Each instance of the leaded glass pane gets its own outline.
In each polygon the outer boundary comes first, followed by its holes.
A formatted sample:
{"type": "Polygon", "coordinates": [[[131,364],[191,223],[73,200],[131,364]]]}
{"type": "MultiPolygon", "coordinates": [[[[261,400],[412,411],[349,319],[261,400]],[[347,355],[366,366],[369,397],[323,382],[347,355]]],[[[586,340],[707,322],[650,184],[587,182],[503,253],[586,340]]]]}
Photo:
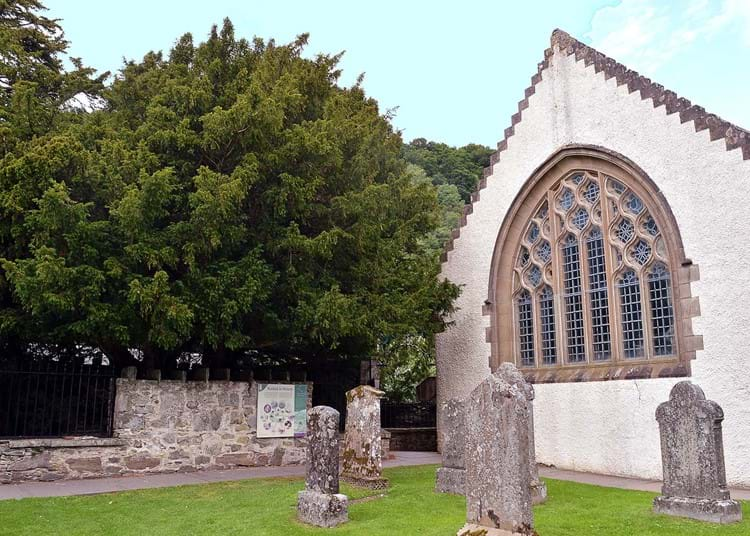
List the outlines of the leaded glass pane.
{"type": "Polygon", "coordinates": [[[652,236],[655,236],[658,232],[658,228],[656,223],[652,217],[648,216],[644,222],[643,225],[645,231],[652,236]]]}
{"type": "Polygon", "coordinates": [[[618,238],[624,243],[628,242],[632,238],[634,234],[634,227],[631,221],[624,218],[618,225],[616,229],[616,233],[618,238]]]}
{"type": "Polygon", "coordinates": [[[632,255],[635,260],[641,265],[643,265],[647,262],[651,255],[651,248],[649,244],[644,240],[640,239],[637,243],[632,250],[632,255]]]}
{"type": "Polygon", "coordinates": [[[521,361],[521,366],[533,366],[535,361],[534,356],[534,338],[533,325],[532,302],[528,291],[524,291],[517,297],[518,319],[519,337],[521,361]]]}
{"type": "Polygon", "coordinates": [[[564,296],[566,329],[568,357],[568,362],[581,362],[585,361],[583,309],[581,291],[581,273],[579,249],[577,239],[571,235],[566,239],[562,249],[563,253],[564,296]]]}
{"type": "Polygon", "coordinates": [[[541,327],[542,359],[543,364],[548,365],[556,363],[556,349],[554,308],[553,290],[547,285],[540,294],[539,300],[541,327]]]}
{"type": "Polygon", "coordinates": [[[532,244],[538,239],[539,235],[539,230],[538,226],[534,223],[532,223],[528,230],[527,237],[528,242],[532,244]]]}
{"type": "Polygon", "coordinates": [[[541,283],[542,275],[540,268],[535,265],[534,264],[527,274],[527,283],[533,287],[537,286],[541,283]]]}
{"type": "Polygon", "coordinates": [[[584,180],[584,176],[581,174],[576,174],[573,178],[573,182],[576,184],[580,184],[584,180]]]}
{"type": "Polygon", "coordinates": [[[588,185],[584,194],[584,197],[592,204],[598,199],[600,190],[598,184],[592,182],[588,184],[588,185]]]}
{"type": "Polygon", "coordinates": [[[574,214],[572,221],[574,226],[579,229],[583,229],[588,222],[588,214],[586,210],[581,208],[574,214]]]}
{"type": "Polygon", "coordinates": [[[625,203],[628,210],[634,214],[640,214],[644,208],[643,203],[639,197],[631,193],[627,198],[626,203],[625,203]]]}
{"type": "Polygon", "coordinates": [[[623,336],[623,349],[625,358],[634,358],[643,357],[644,353],[644,345],[643,322],[640,287],[637,275],[631,270],[625,273],[618,284],[621,306],[621,316],[623,336]]]}
{"type": "Polygon", "coordinates": [[[674,351],[674,318],[671,295],[670,274],[662,263],[657,263],[649,274],[649,295],[654,353],[658,356],[672,355],[674,351]]]}
{"type": "Polygon", "coordinates": [[[611,191],[616,194],[618,195],[622,194],[625,190],[626,189],[624,185],[620,182],[615,179],[609,178],[608,181],[609,186],[611,191]]]}
{"type": "Polygon", "coordinates": [[[607,279],[604,252],[604,243],[602,235],[599,229],[595,229],[589,236],[587,243],[587,250],[589,273],[589,293],[593,341],[593,360],[608,360],[611,356],[610,330],[607,279]]]}
{"type": "Polygon", "coordinates": [[[559,201],[559,205],[563,210],[567,211],[573,206],[574,202],[574,196],[572,191],[568,188],[564,188],[560,197],[559,201]]]}
{"type": "Polygon", "coordinates": [[[537,218],[541,219],[542,220],[546,218],[548,214],[547,202],[544,202],[537,214],[537,218]]]}
{"type": "Polygon", "coordinates": [[[519,264],[521,267],[525,267],[528,263],[529,262],[530,256],[528,249],[522,246],[520,251],[519,258],[519,264]]]}
{"type": "Polygon", "coordinates": [[[551,247],[549,241],[543,240],[537,248],[536,252],[538,257],[543,263],[547,263],[551,257],[551,247]]]}

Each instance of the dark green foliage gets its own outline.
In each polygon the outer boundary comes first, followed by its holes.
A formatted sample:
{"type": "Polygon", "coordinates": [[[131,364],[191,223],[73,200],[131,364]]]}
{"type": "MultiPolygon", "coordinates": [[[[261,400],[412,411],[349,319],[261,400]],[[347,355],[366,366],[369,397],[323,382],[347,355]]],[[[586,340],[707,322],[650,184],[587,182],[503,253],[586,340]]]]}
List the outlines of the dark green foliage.
{"type": "MultiPolygon", "coordinates": [[[[428,142],[423,139],[416,139],[402,147],[402,154],[408,163],[407,172],[414,184],[434,185],[437,191],[440,216],[438,225],[421,239],[423,246],[438,258],[452,232],[458,225],[465,202],[469,201],[470,195],[475,189],[484,169],[489,163],[490,149],[481,145],[471,144],[461,148],[454,148],[442,143],[428,142]]],[[[414,400],[416,396],[416,386],[427,377],[435,375],[435,356],[432,338],[410,337],[397,340],[381,349],[386,356],[385,366],[381,373],[384,388],[392,400],[414,400]]]]}
{"type": "Polygon", "coordinates": [[[220,30],[214,26],[206,42],[195,45],[189,33],[178,40],[168,56],[154,52],[125,64],[112,86],[103,92],[103,108],[84,115],[43,102],[44,111],[65,117],[43,132],[25,132],[0,162],[0,337],[100,347],[119,364],[129,357],[129,347],[144,351],[144,366],[170,366],[183,351],[203,351],[208,366],[229,366],[228,360],[252,349],[309,359],[370,354],[383,342],[430,336],[440,328],[458,290],[453,284],[438,281],[436,256],[425,241],[442,222],[436,191],[428,182],[413,181],[400,155],[402,140],[361,87],[338,88],[338,55],[302,59],[306,35],[285,46],[271,41],[237,39],[228,19],[220,30]]]}
{"type": "Polygon", "coordinates": [[[478,182],[482,175],[483,169],[489,165],[489,159],[493,151],[488,147],[476,144],[469,144],[460,148],[452,147],[442,143],[428,141],[423,138],[416,138],[403,147],[404,158],[409,162],[423,169],[436,186],[446,184],[455,186],[464,202],[468,204],[472,192],[476,189],[478,182]]]}

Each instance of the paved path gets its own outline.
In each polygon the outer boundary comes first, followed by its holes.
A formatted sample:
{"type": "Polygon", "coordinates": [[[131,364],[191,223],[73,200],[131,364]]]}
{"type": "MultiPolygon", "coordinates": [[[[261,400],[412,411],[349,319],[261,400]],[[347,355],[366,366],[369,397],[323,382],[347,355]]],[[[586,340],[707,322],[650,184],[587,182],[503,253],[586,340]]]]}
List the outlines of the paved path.
{"type": "MultiPolygon", "coordinates": [[[[239,468],[227,470],[211,470],[182,473],[157,474],[141,476],[128,476],[81,480],[72,480],[52,482],[35,482],[0,485],[0,500],[15,499],[34,497],[50,497],[94,494],[132,490],[217,482],[232,481],[259,478],[292,477],[304,477],[305,471],[304,466],[296,466],[239,468]]],[[[391,467],[441,463],[438,453],[426,452],[394,452],[395,458],[384,461],[384,467],[391,467]]]]}
{"type": "MultiPolygon", "coordinates": [[[[242,480],[257,478],[292,477],[303,477],[305,471],[304,466],[288,466],[284,467],[264,467],[203,471],[142,476],[115,477],[98,479],[27,483],[0,485],[0,500],[15,499],[34,497],[50,497],[95,494],[131,490],[168,487],[192,484],[242,480]]],[[[584,483],[608,487],[659,492],[661,483],[659,482],[577,472],[544,467],[540,467],[540,473],[543,477],[584,483]]],[[[428,452],[394,452],[394,458],[384,462],[385,467],[408,466],[440,463],[440,454],[428,452]]],[[[730,494],[736,499],[750,500],[750,490],[741,490],[733,489],[730,494]]]]}

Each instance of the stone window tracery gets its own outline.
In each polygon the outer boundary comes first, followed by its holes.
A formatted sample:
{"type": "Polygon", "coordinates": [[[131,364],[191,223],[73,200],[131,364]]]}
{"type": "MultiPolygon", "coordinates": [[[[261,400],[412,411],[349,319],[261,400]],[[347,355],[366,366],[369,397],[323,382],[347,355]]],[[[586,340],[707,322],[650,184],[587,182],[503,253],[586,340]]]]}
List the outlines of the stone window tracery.
{"type": "Polygon", "coordinates": [[[661,359],[677,356],[677,343],[670,262],[661,227],[645,198],[626,181],[590,168],[570,171],[546,191],[520,234],[513,265],[512,300],[516,305],[512,317],[515,335],[514,353],[517,364],[525,368],[561,367],[661,359]]]}

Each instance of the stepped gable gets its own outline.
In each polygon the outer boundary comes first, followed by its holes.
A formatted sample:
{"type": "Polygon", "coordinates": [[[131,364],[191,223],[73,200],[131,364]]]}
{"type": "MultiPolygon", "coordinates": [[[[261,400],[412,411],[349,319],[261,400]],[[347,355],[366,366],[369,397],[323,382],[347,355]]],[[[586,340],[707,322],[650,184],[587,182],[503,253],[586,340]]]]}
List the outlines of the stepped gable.
{"type": "Polygon", "coordinates": [[[615,78],[618,86],[627,85],[630,94],[639,90],[642,99],[652,99],[654,107],[665,106],[668,115],[679,112],[681,123],[693,121],[696,133],[708,129],[711,142],[724,138],[727,152],[739,148],[744,160],[750,160],[750,132],[706,111],[703,107],[697,105],[645,77],[579,41],[560,29],[555,29],[551,36],[551,45],[544,53],[544,60],[538,64],[537,72],[531,79],[531,85],[524,91],[524,99],[518,103],[518,112],[511,117],[511,126],[505,129],[503,138],[497,145],[497,151],[490,156],[490,165],[484,169],[476,191],[472,193],[470,203],[464,206],[458,227],[453,230],[441,256],[441,262],[447,262],[447,252],[453,250],[453,241],[460,236],[460,228],[466,225],[468,215],[473,212],[473,204],[479,200],[481,190],[486,187],[487,179],[492,173],[493,166],[500,160],[500,153],[507,149],[507,141],[514,133],[515,126],[522,120],[522,111],[529,106],[528,98],[535,93],[535,86],[541,81],[544,70],[548,68],[550,59],[554,53],[555,47],[566,56],[575,55],[576,61],[583,61],[587,67],[593,64],[595,68],[595,73],[604,72],[605,80],[615,78]]]}

